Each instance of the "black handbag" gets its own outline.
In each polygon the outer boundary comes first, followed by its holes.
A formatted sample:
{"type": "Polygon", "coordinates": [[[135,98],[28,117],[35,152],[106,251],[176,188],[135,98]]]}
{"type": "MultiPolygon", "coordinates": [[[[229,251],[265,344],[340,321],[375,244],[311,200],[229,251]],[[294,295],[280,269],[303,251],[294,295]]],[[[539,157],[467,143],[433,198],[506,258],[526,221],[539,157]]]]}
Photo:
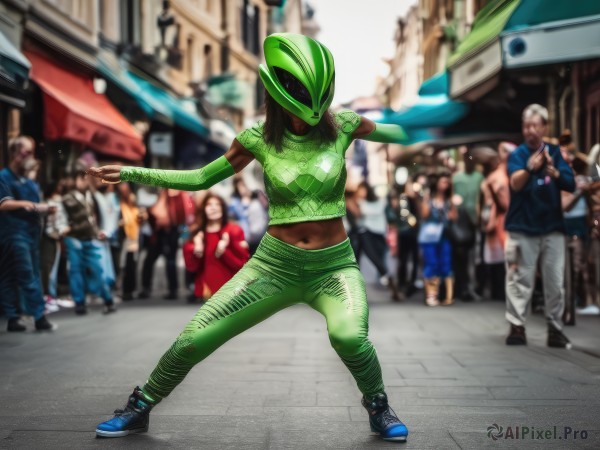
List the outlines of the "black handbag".
{"type": "Polygon", "coordinates": [[[453,243],[463,245],[469,245],[475,243],[475,225],[473,224],[469,215],[464,208],[460,207],[458,209],[458,216],[456,220],[448,222],[448,237],[453,243]]]}

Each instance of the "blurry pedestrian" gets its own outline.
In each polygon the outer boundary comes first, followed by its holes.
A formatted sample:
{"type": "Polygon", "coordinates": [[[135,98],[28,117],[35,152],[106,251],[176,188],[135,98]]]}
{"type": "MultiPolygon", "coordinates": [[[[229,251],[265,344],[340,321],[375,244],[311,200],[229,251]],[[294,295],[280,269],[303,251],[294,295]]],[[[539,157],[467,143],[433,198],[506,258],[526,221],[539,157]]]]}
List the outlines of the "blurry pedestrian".
{"type": "Polygon", "coordinates": [[[418,239],[423,255],[423,273],[425,281],[426,301],[426,306],[438,306],[440,302],[438,298],[439,286],[442,279],[444,280],[446,298],[440,304],[445,305],[452,305],[453,299],[452,245],[448,236],[448,231],[451,221],[456,220],[457,214],[456,206],[452,202],[453,193],[449,173],[441,173],[440,175],[431,175],[430,188],[425,192],[421,206],[421,220],[418,239]]]}
{"type": "Polygon", "coordinates": [[[251,200],[247,210],[248,214],[249,235],[247,237],[247,242],[248,242],[251,256],[256,250],[260,242],[267,230],[269,218],[268,213],[268,201],[263,191],[257,189],[252,192],[251,200]]]}
{"type": "Polygon", "coordinates": [[[402,187],[402,191],[399,196],[393,196],[390,200],[388,221],[392,220],[395,224],[397,239],[397,256],[398,262],[397,275],[398,289],[403,289],[405,297],[410,297],[416,290],[415,284],[418,274],[420,262],[419,252],[420,252],[417,240],[418,230],[418,211],[417,203],[413,189],[413,184],[412,180],[408,180],[406,184],[402,187]]]}
{"type": "Polygon", "coordinates": [[[578,314],[588,315],[596,315],[600,314],[600,144],[595,144],[590,151],[588,158],[588,162],[590,173],[590,183],[584,187],[588,210],[588,228],[589,232],[588,255],[588,269],[589,273],[588,278],[589,282],[587,291],[588,297],[585,307],[577,311],[578,314]]]}
{"type": "Polygon", "coordinates": [[[462,227],[462,235],[466,237],[469,235],[473,237],[460,242],[455,240],[452,246],[456,296],[464,301],[480,300],[475,291],[471,274],[475,272],[475,257],[476,231],[479,220],[479,208],[481,184],[484,178],[481,172],[476,169],[476,164],[471,151],[464,145],[460,149],[462,156],[464,169],[456,173],[452,177],[453,192],[463,200],[458,207],[458,215],[457,226],[462,227]]]}
{"type": "Polygon", "coordinates": [[[231,219],[237,223],[242,229],[246,237],[250,235],[249,212],[248,210],[252,199],[252,192],[250,191],[242,177],[234,177],[233,183],[234,189],[228,208],[228,213],[231,219]]]}
{"type": "Polygon", "coordinates": [[[490,283],[490,295],[492,299],[505,301],[505,278],[506,274],[504,249],[506,240],[506,232],[504,228],[504,223],[510,200],[509,183],[506,164],[508,157],[517,146],[508,142],[502,142],[497,146],[497,151],[488,158],[486,166],[486,176],[481,188],[484,199],[481,214],[482,227],[484,231],[483,256],[483,261],[486,265],[488,278],[490,283]]]}
{"type": "Polygon", "coordinates": [[[93,181],[93,194],[97,212],[98,222],[98,227],[103,238],[101,241],[102,249],[102,265],[106,283],[112,288],[116,286],[120,270],[120,258],[122,247],[122,240],[119,225],[121,210],[118,196],[115,191],[114,186],[105,184],[94,178],[93,181]]]}
{"type": "Polygon", "coordinates": [[[190,228],[190,237],[183,247],[184,257],[188,270],[195,273],[195,297],[201,301],[207,300],[238,272],[249,259],[249,246],[245,240],[242,228],[236,224],[228,222],[227,206],[224,200],[217,195],[209,192],[205,197],[197,212],[197,222],[190,228]]]}
{"type": "Polygon", "coordinates": [[[388,245],[386,239],[386,234],[387,226],[385,212],[387,203],[387,199],[377,197],[372,187],[368,183],[363,181],[359,184],[355,195],[358,208],[355,212],[357,221],[358,235],[358,246],[355,250],[357,260],[360,264],[360,258],[363,252],[376,268],[379,278],[380,284],[389,288],[392,300],[397,301],[402,300],[393,278],[390,274],[387,262],[388,250],[388,245]]]}
{"type": "Polygon", "coordinates": [[[155,263],[161,255],[165,257],[165,265],[168,287],[168,293],[164,296],[164,300],[177,300],[179,286],[176,259],[179,248],[179,239],[182,227],[186,225],[188,210],[193,203],[189,194],[174,189],[163,189],[159,194],[157,202],[147,210],[152,230],[152,235],[149,240],[149,244],[142,268],[142,290],[137,297],[144,299],[149,297],[152,289],[153,276],[155,263]]]}
{"type": "Polygon", "coordinates": [[[562,332],[562,316],[564,308],[564,295],[565,233],[561,204],[561,190],[573,192],[575,188],[574,173],[562,157],[559,147],[543,141],[547,126],[548,112],[542,105],[533,104],[525,108],[522,117],[522,129],[525,142],[510,155],[507,163],[511,196],[509,208],[505,220],[505,228],[509,234],[505,249],[507,272],[507,304],[506,318],[510,324],[510,330],[506,340],[506,345],[526,345],[525,323],[526,316],[534,285],[535,275],[539,260],[545,300],[545,313],[548,325],[547,345],[551,347],[570,348],[570,342],[562,332]]]}
{"type": "Polygon", "coordinates": [[[111,291],[104,275],[102,264],[102,245],[100,240],[106,236],[98,229],[92,192],[90,191],[89,180],[84,167],[76,165],[75,172],[75,188],[63,196],[63,204],[69,223],[69,231],[64,240],[67,251],[69,267],[69,283],[72,297],[75,302],[75,312],[79,315],[87,314],[86,293],[89,292],[100,296],[104,302],[104,313],[108,314],[116,311],[111,291]]]}
{"type": "Polygon", "coordinates": [[[63,237],[70,231],[68,224],[68,220],[62,202],[62,196],[64,193],[64,179],[60,179],[47,183],[45,190],[45,197],[49,206],[53,206],[56,210],[55,213],[47,216],[44,224],[44,228],[41,240],[41,276],[45,297],[46,305],[64,306],[70,303],[62,299],[58,299],[58,274],[59,264],[62,252],[61,247],[63,237]]]}
{"type": "Polygon", "coordinates": [[[121,219],[120,224],[123,230],[124,238],[123,248],[124,252],[124,262],[122,266],[122,297],[124,301],[133,300],[133,294],[137,287],[137,264],[139,253],[140,229],[140,225],[145,219],[145,213],[138,208],[136,196],[131,190],[129,183],[122,183],[118,185],[118,191],[121,214],[121,219]]]}
{"type": "Polygon", "coordinates": [[[575,325],[575,308],[593,303],[587,298],[592,294],[587,292],[589,282],[588,278],[587,259],[587,247],[590,243],[588,227],[588,209],[586,201],[586,196],[591,179],[587,175],[588,168],[585,156],[576,157],[576,151],[568,151],[564,154],[575,175],[576,192],[561,191],[561,202],[565,228],[566,244],[565,279],[565,308],[563,316],[564,325],[575,325]]]}
{"type": "Polygon", "coordinates": [[[3,191],[0,195],[0,200],[4,199],[0,216],[0,253],[2,254],[0,268],[2,275],[0,285],[0,299],[5,315],[9,318],[7,331],[24,331],[25,327],[20,321],[20,308],[23,307],[25,313],[34,317],[36,331],[50,331],[56,328],[45,316],[45,305],[40,273],[40,260],[41,214],[54,213],[56,209],[40,202],[39,187],[27,176],[26,169],[29,160],[33,158],[36,143],[31,137],[23,136],[14,139],[9,144],[9,165],[0,171],[0,179],[3,191]]]}

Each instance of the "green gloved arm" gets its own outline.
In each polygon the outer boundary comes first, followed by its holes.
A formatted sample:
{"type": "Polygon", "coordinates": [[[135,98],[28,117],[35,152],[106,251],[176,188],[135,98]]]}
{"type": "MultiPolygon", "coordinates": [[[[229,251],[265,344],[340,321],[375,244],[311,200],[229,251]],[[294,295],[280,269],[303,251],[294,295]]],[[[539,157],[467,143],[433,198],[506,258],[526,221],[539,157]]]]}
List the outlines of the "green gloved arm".
{"type": "Polygon", "coordinates": [[[221,181],[235,174],[234,168],[224,155],[204,167],[196,170],[174,170],[152,169],[126,166],[121,169],[120,175],[121,181],[128,181],[146,185],[150,185],[188,191],[194,191],[207,189],[221,181]]]}
{"type": "Polygon", "coordinates": [[[375,129],[370,133],[362,138],[362,139],[370,141],[385,143],[402,143],[402,141],[406,141],[408,139],[407,135],[401,126],[394,124],[389,124],[375,123],[375,129]]]}

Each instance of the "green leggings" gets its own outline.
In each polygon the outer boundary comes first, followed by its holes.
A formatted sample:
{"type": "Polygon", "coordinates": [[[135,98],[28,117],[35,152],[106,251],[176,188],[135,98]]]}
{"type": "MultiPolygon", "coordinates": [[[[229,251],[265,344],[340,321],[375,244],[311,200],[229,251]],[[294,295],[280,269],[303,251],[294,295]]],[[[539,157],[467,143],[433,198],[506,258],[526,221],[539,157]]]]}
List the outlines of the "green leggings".
{"type": "Polygon", "coordinates": [[[368,396],[383,392],[384,388],[380,367],[375,350],[368,338],[368,310],[364,280],[348,240],[328,248],[317,250],[306,250],[293,246],[266,234],[254,255],[236,275],[229,281],[201,308],[161,359],[142,389],[145,396],[154,403],[169,395],[193,367],[230,339],[285,308],[298,303],[305,303],[325,316],[331,344],[354,377],[361,392],[368,396]]]}

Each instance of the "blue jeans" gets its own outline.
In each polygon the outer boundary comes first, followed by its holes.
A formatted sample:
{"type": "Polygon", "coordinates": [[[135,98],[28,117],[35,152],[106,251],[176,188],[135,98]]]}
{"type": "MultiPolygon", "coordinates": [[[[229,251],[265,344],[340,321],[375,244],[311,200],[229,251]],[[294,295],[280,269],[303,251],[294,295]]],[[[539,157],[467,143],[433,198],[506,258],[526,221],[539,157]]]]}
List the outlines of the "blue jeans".
{"type": "Polygon", "coordinates": [[[452,276],[452,246],[449,240],[445,238],[443,238],[437,243],[420,244],[422,250],[424,267],[423,268],[423,274],[424,278],[442,277],[443,278],[452,276]]]}
{"type": "Polygon", "coordinates": [[[105,281],[101,264],[102,248],[101,244],[97,241],[93,240],[81,240],[71,237],[66,237],[64,241],[66,246],[69,265],[69,282],[72,297],[76,304],[85,304],[85,294],[88,292],[101,296],[107,304],[112,302],[112,295],[108,286],[105,281]]]}
{"type": "Polygon", "coordinates": [[[28,232],[17,232],[1,238],[0,249],[0,299],[5,315],[9,318],[20,317],[18,298],[20,298],[23,311],[27,314],[33,316],[36,321],[44,315],[45,306],[40,275],[40,242],[38,230],[28,232]]]}

